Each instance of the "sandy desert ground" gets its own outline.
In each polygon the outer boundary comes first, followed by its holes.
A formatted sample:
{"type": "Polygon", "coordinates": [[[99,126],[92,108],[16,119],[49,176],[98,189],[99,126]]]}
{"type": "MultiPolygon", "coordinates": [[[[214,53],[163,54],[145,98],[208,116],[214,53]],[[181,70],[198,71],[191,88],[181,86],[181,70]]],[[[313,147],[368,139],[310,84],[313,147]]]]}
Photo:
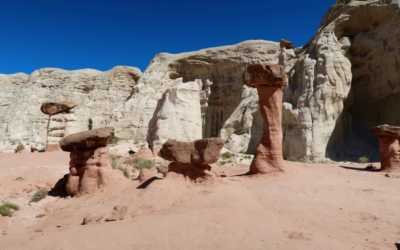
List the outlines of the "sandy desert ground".
{"type": "MultiPolygon", "coordinates": [[[[75,198],[48,197],[36,203],[29,203],[32,194],[41,187],[49,189],[68,172],[69,154],[65,152],[43,153],[18,153],[0,153],[0,201],[17,203],[21,208],[11,217],[0,217],[0,249],[171,249],[380,249],[396,249],[396,243],[400,243],[400,178],[392,173],[387,177],[384,173],[365,171],[366,164],[309,164],[294,162],[286,162],[286,172],[270,176],[244,176],[249,167],[245,164],[238,166],[213,166],[212,172],[226,171],[228,177],[220,178],[213,184],[193,184],[182,178],[165,180],[160,174],[146,187],[141,186],[137,180],[125,180],[94,194],[75,198]],[[81,225],[87,215],[109,215],[116,205],[128,206],[128,213],[124,220],[81,225]]],[[[127,146],[117,146],[114,150],[126,152],[127,146]]]]}

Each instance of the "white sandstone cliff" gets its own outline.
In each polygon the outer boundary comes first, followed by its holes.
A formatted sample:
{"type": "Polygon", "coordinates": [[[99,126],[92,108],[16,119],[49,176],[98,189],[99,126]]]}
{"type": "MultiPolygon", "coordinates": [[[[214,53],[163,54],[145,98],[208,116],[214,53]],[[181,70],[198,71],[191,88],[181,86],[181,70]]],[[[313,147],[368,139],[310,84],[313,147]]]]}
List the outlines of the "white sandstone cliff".
{"type": "Polygon", "coordinates": [[[2,82],[0,82],[1,86],[0,127],[0,138],[14,140],[23,140],[45,144],[48,124],[48,116],[44,114],[40,111],[40,107],[43,102],[72,101],[78,104],[74,111],[76,117],[76,121],[79,131],[88,130],[89,118],[92,122],[92,128],[104,127],[109,116],[112,110],[123,101],[129,98],[132,90],[141,74],[139,69],[131,67],[116,67],[108,71],[102,72],[96,70],[88,69],[69,71],[59,69],[49,68],[37,70],[28,77],[21,75],[1,76],[2,82]],[[7,86],[9,90],[5,92],[2,87],[7,86]]]}
{"type": "Polygon", "coordinates": [[[260,138],[251,139],[251,134],[258,134],[263,127],[252,127],[252,122],[244,121],[250,117],[261,117],[255,103],[257,102],[257,92],[242,85],[242,74],[245,67],[250,64],[270,61],[277,63],[280,50],[278,43],[257,40],[243,42],[235,45],[212,48],[174,55],[163,53],[156,56],[152,61],[134,88],[132,97],[114,111],[107,126],[115,126],[117,136],[124,138],[134,138],[137,143],[147,139],[151,146],[158,146],[169,138],[174,137],[179,140],[188,141],[198,137],[199,128],[203,138],[221,136],[224,140],[235,141],[226,145],[235,151],[247,152],[250,143],[257,145],[260,138]],[[198,116],[199,111],[201,115],[201,123],[188,121],[191,116],[198,116]],[[245,113],[238,110],[244,106],[252,107],[245,113]],[[199,90],[199,99],[193,97],[196,90],[195,84],[199,90]],[[194,103],[183,105],[179,100],[190,101],[194,103]],[[189,110],[190,106],[190,112],[185,115],[179,109],[189,110]],[[176,131],[173,135],[167,131],[176,131]],[[168,118],[163,114],[171,114],[168,118]],[[236,148],[236,144],[240,145],[240,149],[236,148]],[[179,93],[179,98],[173,93],[179,93]],[[165,104],[169,107],[161,107],[165,104]]]}

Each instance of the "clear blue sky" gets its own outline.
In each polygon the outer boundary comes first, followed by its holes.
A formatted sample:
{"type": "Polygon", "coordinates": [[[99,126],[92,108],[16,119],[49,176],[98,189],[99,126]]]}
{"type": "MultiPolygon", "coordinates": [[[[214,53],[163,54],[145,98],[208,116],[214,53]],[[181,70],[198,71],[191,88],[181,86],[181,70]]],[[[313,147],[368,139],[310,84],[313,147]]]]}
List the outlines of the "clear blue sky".
{"type": "Polygon", "coordinates": [[[304,45],[315,33],[324,15],[335,0],[288,0],[284,1],[274,0],[213,0],[192,1],[186,0],[145,0],[141,1],[129,0],[2,0],[0,4],[0,73],[9,74],[19,72],[29,73],[42,67],[55,67],[69,70],[84,68],[92,68],[105,71],[117,65],[135,66],[144,71],[153,57],[160,52],[177,53],[198,50],[203,48],[234,44],[245,40],[258,39],[277,41],[284,38],[294,42],[296,47],[304,45]]]}

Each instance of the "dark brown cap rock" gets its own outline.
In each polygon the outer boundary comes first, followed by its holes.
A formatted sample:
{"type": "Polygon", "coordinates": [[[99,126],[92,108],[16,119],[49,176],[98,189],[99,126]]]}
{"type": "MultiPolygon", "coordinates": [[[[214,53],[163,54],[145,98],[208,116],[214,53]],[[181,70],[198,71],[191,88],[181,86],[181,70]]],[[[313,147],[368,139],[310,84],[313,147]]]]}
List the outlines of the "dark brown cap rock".
{"type": "Polygon", "coordinates": [[[56,113],[69,112],[72,108],[76,107],[77,104],[73,102],[44,102],[46,103],[42,103],[41,110],[44,114],[51,115],[58,114],[56,113]]]}
{"type": "Polygon", "coordinates": [[[279,65],[270,63],[259,63],[261,64],[248,65],[246,69],[243,74],[243,83],[248,86],[253,87],[266,86],[277,87],[281,88],[287,85],[287,80],[285,71],[283,67],[279,65]]]}
{"type": "Polygon", "coordinates": [[[374,128],[373,127],[372,133],[373,131],[374,136],[379,137],[385,136],[392,137],[400,138],[400,127],[388,125],[386,123],[385,125],[381,125],[374,128]]]}
{"type": "Polygon", "coordinates": [[[104,147],[113,139],[114,135],[114,127],[107,127],[105,128],[101,128],[72,134],[61,139],[59,143],[62,150],[65,151],[71,152],[75,149],[89,149],[93,148],[104,147]]]}

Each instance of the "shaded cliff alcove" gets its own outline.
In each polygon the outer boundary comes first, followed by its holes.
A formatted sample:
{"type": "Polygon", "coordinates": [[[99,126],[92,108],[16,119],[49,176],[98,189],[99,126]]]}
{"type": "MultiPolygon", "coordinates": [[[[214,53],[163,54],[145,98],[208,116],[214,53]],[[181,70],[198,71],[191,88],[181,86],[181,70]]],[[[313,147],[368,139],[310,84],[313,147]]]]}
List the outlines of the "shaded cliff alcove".
{"type": "MultiPolygon", "coordinates": [[[[352,117],[351,132],[344,143],[331,143],[327,149],[327,156],[336,160],[352,160],[357,161],[360,156],[366,156],[375,161],[379,161],[379,146],[378,141],[372,134],[371,129],[377,125],[386,124],[400,126],[400,23],[399,6],[395,4],[365,6],[356,10],[348,19],[336,25],[335,33],[340,37],[348,37],[352,43],[347,56],[352,63],[352,85],[353,102],[347,111],[352,117]]],[[[331,137],[334,138],[334,132],[331,137]]]]}

